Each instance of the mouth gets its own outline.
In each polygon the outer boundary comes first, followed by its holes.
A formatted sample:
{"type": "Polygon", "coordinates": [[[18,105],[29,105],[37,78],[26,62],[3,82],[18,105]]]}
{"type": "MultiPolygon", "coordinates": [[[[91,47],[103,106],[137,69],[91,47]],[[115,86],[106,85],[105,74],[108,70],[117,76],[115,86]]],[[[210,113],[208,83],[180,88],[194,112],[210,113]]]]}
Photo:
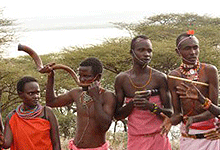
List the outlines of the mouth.
{"type": "Polygon", "coordinates": [[[147,62],[147,63],[152,59],[148,58],[146,59],[142,59],[143,62],[147,62]]]}

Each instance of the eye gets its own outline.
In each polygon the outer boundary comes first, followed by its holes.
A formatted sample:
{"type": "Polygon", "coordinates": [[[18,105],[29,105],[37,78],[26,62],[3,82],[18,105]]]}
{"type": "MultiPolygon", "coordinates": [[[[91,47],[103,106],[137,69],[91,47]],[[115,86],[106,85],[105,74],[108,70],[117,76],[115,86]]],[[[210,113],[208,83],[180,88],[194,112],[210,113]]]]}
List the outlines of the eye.
{"type": "Polygon", "coordinates": [[[192,49],[197,50],[199,47],[197,45],[192,47],[194,48],[192,49]]]}

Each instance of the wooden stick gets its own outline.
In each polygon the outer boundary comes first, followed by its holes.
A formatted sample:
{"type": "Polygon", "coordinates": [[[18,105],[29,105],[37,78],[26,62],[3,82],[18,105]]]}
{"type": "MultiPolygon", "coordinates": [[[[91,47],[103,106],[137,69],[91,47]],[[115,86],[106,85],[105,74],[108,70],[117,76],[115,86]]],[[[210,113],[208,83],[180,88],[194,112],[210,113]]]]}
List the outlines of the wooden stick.
{"type": "Polygon", "coordinates": [[[209,84],[197,81],[194,81],[187,79],[179,77],[173,76],[168,75],[168,78],[179,80],[189,82],[195,84],[204,85],[205,86],[209,86],[209,84]]]}

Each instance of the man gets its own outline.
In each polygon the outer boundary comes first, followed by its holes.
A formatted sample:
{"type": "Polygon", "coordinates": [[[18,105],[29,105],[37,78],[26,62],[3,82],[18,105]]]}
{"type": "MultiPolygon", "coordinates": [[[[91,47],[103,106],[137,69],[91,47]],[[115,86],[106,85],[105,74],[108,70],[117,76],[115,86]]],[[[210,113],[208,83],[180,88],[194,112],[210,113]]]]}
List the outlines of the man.
{"type": "Polygon", "coordinates": [[[160,134],[161,130],[160,126],[163,121],[163,118],[160,114],[162,113],[171,116],[172,112],[171,109],[170,98],[170,94],[168,88],[166,75],[154,69],[149,66],[150,60],[151,62],[153,48],[150,39],[144,35],[140,35],[132,39],[130,52],[132,56],[133,60],[133,65],[131,69],[121,73],[116,77],[115,85],[115,89],[117,102],[117,110],[115,116],[115,118],[119,120],[128,117],[128,139],[127,150],[150,150],[154,149],[171,150],[171,146],[169,140],[167,136],[161,136],[160,134]],[[151,92],[159,90],[159,95],[151,96],[151,92]],[[127,105],[123,105],[125,101],[127,105]],[[139,92],[144,91],[146,92],[139,92]]]}
{"type": "Polygon", "coordinates": [[[80,149],[81,150],[86,149],[103,150],[107,150],[109,146],[105,139],[106,132],[109,128],[112,121],[116,106],[115,97],[113,93],[108,91],[104,89],[100,86],[100,81],[102,74],[103,67],[101,63],[98,59],[94,58],[88,58],[82,62],[79,66],[79,79],[81,84],[91,84],[87,87],[73,89],[63,95],[55,96],[53,86],[54,88],[54,73],[49,66],[45,66],[47,72],[51,72],[48,75],[48,80],[46,94],[46,102],[48,106],[55,107],[59,107],[66,106],[70,104],[75,103],[77,108],[77,128],[76,133],[74,139],[70,141],[69,146],[70,150],[76,150],[80,149]]]}
{"type": "Polygon", "coordinates": [[[50,108],[45,106],[44,107],[39,104],[40,96],[40,88],[38,83],[36,79],[32,77],[27,76],[20,79],[17,84],[17,91],[20,98],[22,99],[23,103],[18,106],[16,110],[10,112],[5,121],[4,139],[3,139],[2,147],[6,149],[9,148],[12,150],[61,150],[60,143],[58,127],[58,124],[55,116],[50,108]]]}
{"type": "MultiPolygon", "coordinates": [[[[177,88],[175,88],[183,82],[183,78],[189,80],[197,82],[197,87],[201,92],[204,96],[212,100],[212,103],[217,104],[218,96],[218,76],[216,67],[212,65],[199,62],[199,42],[197,38],[191,33],[183,33],[177,37],[176,44],[176,51],[178,55],[182,58],[182,63],[180,67],[172,71],[171,72],[168,77],[168,82],[169,88],[171,92],[173,105],[174,109],[174,115],[170,118],[170,124],[176,125],[182,122],[181,129],[180,150],[204,149],[209,150],[215,149],[220,149],[220,145],[219,140],[206,140],[203,134],[206,133],[215,128],[215,120],[213,115],[208,111],[203,108],[200,103],[189,98],[180,98],[177,92],[176,94],[177,88]]],[[[164,125],[168,129],[169,123],[165,122],[164,125]]]]}

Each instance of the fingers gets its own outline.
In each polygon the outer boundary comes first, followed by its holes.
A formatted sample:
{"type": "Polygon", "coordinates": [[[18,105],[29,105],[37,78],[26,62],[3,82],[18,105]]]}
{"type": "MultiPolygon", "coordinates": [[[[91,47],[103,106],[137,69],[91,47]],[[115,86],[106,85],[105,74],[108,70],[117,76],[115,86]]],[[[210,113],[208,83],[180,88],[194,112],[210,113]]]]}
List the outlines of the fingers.
{"type": "Polygon", "coordinates": [[[160,114],[165,120],[165,118],[169,118],[170,117],[166,116],[162,111],[160,114]]]}
{"type": "Polygon", "coordinates": [[[220,131],[219,133],[218,129],[211,131],[207,133],[205,135],[203,135],[207,138],[205,139],[212,140],[220,139],[220,131]]]}
{"type": "Polygon", "coordinates": [[[160,114],[164,119],[164,120],[160,127],[161,129],[160,135],[161,133],[162,137],[164,134],[167,136],[169,132],[172,125],[169,117],[165,115],[165,114],[161,112],[160,114]]]}

